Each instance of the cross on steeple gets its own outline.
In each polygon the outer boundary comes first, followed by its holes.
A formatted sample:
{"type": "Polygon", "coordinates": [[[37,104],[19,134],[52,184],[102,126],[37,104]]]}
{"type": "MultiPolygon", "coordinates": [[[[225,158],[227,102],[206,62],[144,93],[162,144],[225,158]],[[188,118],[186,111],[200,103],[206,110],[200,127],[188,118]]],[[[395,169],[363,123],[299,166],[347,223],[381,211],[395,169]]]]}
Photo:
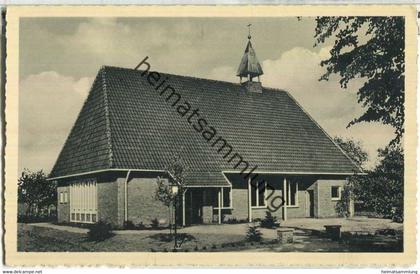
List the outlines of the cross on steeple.
{"type": "Polygon", "coordinates": [[[251,28],[252,24],[248,24],[247,27],[248,25],[249,33],[248,38],[250,41],[251,37],[251,28]]]}

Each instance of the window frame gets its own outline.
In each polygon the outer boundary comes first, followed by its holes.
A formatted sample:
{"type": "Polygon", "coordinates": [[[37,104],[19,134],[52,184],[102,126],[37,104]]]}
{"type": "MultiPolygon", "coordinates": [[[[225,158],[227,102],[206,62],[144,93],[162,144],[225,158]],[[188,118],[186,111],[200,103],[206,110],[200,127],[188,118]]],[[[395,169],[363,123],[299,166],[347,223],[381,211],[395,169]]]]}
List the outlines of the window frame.
{"type": "Polygon", "coordinates": [[[81,223],[96,223],[98,220],[98,185],[96,179],[92,178],[86,178],[73,181],[69,184],[69,193],[67,197],[70,205],[70,222],[81,223]]]}
{"type": "MultiPolygon", "coordinates": [[[[232,187],[222,187],[220,191],[221,191],[221,196],[220,194],[221,202],[221,209],[233,209],[232,189],[232,187]],[[229,190],[229,205],[227,206],[224,205],[224,190],[227,189],[229,190]]],[[[219,209],[218,204],[217,205],[214,209],[219,209]]]]}
{"type": "Polygon", "coordinates": [[[336,201],[337,201],[341,200],[342,194],[341,195],[342,189],[342,187],[340,186],[331,186],[330,192],[331,198],[331,200],[336,201]],[[338,197],[333,197],[333,188],[337,188],[337,191],[338,197]]]}
{"type": "Polygon", "coordinates": [[[286,206],[292,208],[299,207],[299,194],[298,182],[297,180],[291,181],[292,180],[287,180],[286,185],[286,194],[287,192],[286,199],[286,206]],[[294,200],[294,204],[291,204],[291,195],[292,197],[291,188],[291,184],[294,183],[295,187],[294,200]]]}
{"type": "Polygon", "coordinates": [[[59,192],[59,202],[60,204],[64,204],[64,192],[59,192]]]}
{"type": "Polygon", "coordinates": [[[262,209],[267,207],[268,206],[266,196],[267,198],[267,183],[264,179],[264,181],[261,181],[257,182],[256,186],[250,185],[251,191],[251,208],[257,209],[260,208],[262,209]],[[260,189],[259,185],[260,183],[264,183],[264,189],[263,193],[264,197],[263,201],[263,205],[260,205],[259,202],[260,189]],[[255,205],[252,204],[252,200],[253,190],[254,188],[255,200],[255,205]]]}

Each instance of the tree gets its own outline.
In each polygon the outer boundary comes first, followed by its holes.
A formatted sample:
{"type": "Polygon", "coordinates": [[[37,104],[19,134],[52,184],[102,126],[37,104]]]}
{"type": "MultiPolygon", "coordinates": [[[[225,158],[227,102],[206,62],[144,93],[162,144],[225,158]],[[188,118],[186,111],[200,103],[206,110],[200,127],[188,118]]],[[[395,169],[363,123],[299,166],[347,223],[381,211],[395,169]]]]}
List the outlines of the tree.
{"type": "Polygon", "coordinates": [[[157,179],[157,186],[155,194],[155,199],[161,202],[166,206],[167,206],[169,211],[171,211],[171,208],[176,206],[176,203],[179,197],[179,193],[185,192],[185,175],[187,170],[187,166],[179,156],[175,155],[169,160],[167,167],[166,166],[165,170],[169,175],[170,179],[168,181],[163,179],[159,177],[157,179]],[[174,194],[171,187],[175,185],[178,187],[178,193],[174,194]]]}
{"type": "Polygon", "coordinates": [[[326,43],[329,38],[334,37],[335,41],[330,52],[330,57],[321,62],[321,66],[326,67],[326,72],[319,80],[328,80],[332,74],[339,74],[341,88],[347,88],[348,82],[353,79],[358,78],[366,79],[365,84],[357,91],[358,101],[366,110],[364,114],[349,122],[348,127],[356,123],[376,121],[394,127],[396,136],[392,143],[400,143],[404,130],[404,85],[405,75],[404,50],[405,44],[404,17],[316,17],[315,46],[326,43]]]}
{"type": "Polygon", "coordinates": [[[393,220],[401,222],[403,221],[404,189],[404,162],[403,149],[399,146],[389,146],[384,149],[379,150],[380,163],[371,171],[367,173],[369,174],[358,179],[358,184],[361,186],[357,188],[355,195],[364,203],[364,207],[386,217],[392,218],[393,220]]]}
{"type": "MultiPolygon", "coordinates": [[[[359,184],[362,176],[356,175],[356,174],[347,178],[347,182],[344,186],[341,195],[341,200],[338,201],[336,205],[336,210],[339,215],[343,217],[347,217],[351,216],[351,209],[353,201],[358,200],[356,193],[360,193],[364,191],[363,186],[359,184]]],[[[334,140],[351,159],[355,163],[361,168],[368,160],[368,155],[366,151],[364,151],[360,142],[350,139],[344,139],[340,137],[335,137],[334,140]]]]}
{"type": "Polygon", "coordinates": [[[350,139],[344,139],[340,137],[334,137],[334,142],[339,145],[342,149],[357,165],[361,167],[366,163],[368,159],[368,155],[366,151],[364,151],[360,142],[350,139]]]}
{"type": "MultiPolygon", "coordinates": [[[[400,222],[403,220],[404,184],[404,158],[403,150],[400,146],[394,144],[378,151],[379,162],[376,167],[371,170],[366,172],[366,175],[356,175],[348,177],[348,183],[343,187],[342,198],[337,204],[336,209],[341,216],[349,216],[349,204],[352,199],[356,201],[361,202],[364,209],[400,222]]],[[[364,163],[367,159],[367,154],[363,150],[359,143],[352,140],[346,140],[336,137],[334,139],[353,161],[363,166],[364,163]]]]}
{"type": "Polygon", "coordinates": [[[56,184],[50,181],[47,181],[47,176],[42,170],[34,172],[25,169],[18,180],[18,201],[27,205],[26,216],[38,216],[42,209],[56,203],[57,199],[56,184]]]}

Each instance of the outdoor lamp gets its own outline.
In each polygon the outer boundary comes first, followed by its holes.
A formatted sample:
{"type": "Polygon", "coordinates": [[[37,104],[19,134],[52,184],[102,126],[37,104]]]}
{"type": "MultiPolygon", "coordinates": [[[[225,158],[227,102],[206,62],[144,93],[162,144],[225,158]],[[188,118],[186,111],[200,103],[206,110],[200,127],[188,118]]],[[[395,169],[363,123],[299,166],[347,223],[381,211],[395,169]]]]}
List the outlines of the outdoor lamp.
{"type": "Polygon", "coordinates": [[[177,185],[172,186],[172,189],[171,190],[173,194],[177,194],[179,189],[177,185]]]}

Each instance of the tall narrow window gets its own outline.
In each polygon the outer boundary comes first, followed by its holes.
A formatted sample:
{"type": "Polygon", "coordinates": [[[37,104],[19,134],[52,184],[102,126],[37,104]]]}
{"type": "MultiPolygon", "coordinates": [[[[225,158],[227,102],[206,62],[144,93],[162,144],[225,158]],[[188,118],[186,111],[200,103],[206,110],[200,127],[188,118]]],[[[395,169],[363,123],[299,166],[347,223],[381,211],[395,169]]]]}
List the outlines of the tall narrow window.
{"type": "Polygon", "coordinates": [[[296,181],[292,181],[288,180],[287,182],[286,201],[288,206],[298,206],[298,182],[296,181]]]}
{"type": "MultiPolygon", "coordinates": [[[[96,222],[97,210],[97,184],[95,180],[90,179],[86,180],[82,180],[73,182],[70,185],[70,203],[71,221],[76,222],[92,223],[96,222]]],[[[67,197],[63,197],[63,199],[68,199],[67,197]]]]}
{"type": "Polygon", "coordinates": [[[264,207],[266,206],[266,202],[265,198],[266,194],[266,182],[264,181],[259,181],[261,182],[253,183],[251,185],[251,206],[256,207],[264,207]]]}
{"type": "Polygon", "coordinates": [[[223,188],[222,189],[222,207],[228,208],[226,207],[231,207],[231,188],[225,187],[223,188]]]}

